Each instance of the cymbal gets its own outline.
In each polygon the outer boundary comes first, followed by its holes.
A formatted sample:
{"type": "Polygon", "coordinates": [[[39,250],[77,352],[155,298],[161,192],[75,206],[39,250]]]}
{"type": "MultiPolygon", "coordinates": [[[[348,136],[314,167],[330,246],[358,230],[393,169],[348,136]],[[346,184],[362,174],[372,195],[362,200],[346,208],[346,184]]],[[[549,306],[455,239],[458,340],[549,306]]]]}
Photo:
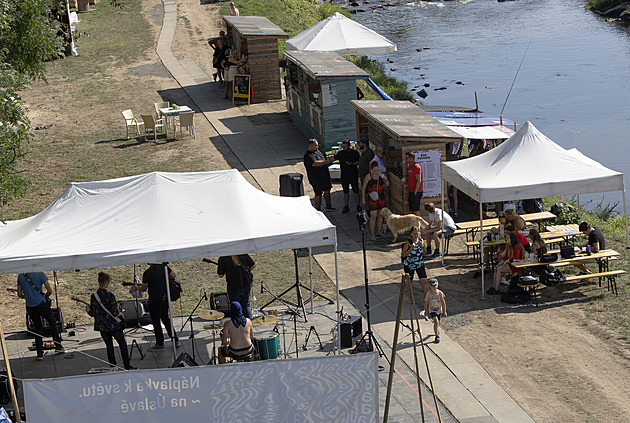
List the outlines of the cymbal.
{"type": "Polygon", "coordinates": [[[218,331],[222,330],[223,327],[222,326],[214,325],[206,325],[202,327],[204,328],[203,329],[210,331],[218,331]]]}
{"type": "Polygon", "coordinates": [[[221,312],[216,310],[203,310],[198,313],[198,317],[204,320],[212,321],[215,320],[219,320],[223,318],[225,314],[221,312]]]}
{"type": "Polygon", "coordinates": [[[264,314],[253,318],[252,321],[252,325],[255,326],[261,326],[270,325],[276,323],[278,319],[278,317],[274,315],[264,315],[264,314]]]}

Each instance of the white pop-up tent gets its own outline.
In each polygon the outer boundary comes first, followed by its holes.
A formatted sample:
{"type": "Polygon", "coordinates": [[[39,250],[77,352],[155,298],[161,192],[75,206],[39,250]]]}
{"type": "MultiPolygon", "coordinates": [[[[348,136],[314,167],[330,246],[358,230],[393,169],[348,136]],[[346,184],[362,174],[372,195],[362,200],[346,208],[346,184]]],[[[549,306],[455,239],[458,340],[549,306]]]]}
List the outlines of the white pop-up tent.
{"type": "Polygon", "coordinates": [[[343,56],[348,55],[359,55],[385,53],[396,51],[396,45],[376,32],[352,20],[337,12],[286,41],[287,50],[318,51],[333,51],[343,56]]]}
{"type": "MultiPolygon", "coordinates": [[[[163,263],[190,259],[328,245],[334,246],[336,267],[336,230],[324,214],[313,209],[308,197],[282,197],[270,195],[251,186],[237,170],[194,173],[154,173],[103,181],[70,184],[63,194],[41,213],[25,219],[0,223],[0,273],[11,273],[60,270],[71,270],[142,263],[163,263]]],[[[339,287],[337,279],[337,304],[339,299],[339,287]]]]}
{"type": "MultiPolygon", "coordinates": [[[[627,244],[629,244],[624,182],[622,173],[609,169],[584,155],[575,149],[567,150],[558,145],[536,129],[531,122],[526,122],[513,136],[489,152],[470,158],[441,164],[442,178],[478,202],[481,224],[481,240],[483,237],[482,203],[554,196],[562,196],[615,191],[622,191],[623,197],[627,244]]],[[[482,291],[484,288],[484,279],[482,274],[482,291]]]]}

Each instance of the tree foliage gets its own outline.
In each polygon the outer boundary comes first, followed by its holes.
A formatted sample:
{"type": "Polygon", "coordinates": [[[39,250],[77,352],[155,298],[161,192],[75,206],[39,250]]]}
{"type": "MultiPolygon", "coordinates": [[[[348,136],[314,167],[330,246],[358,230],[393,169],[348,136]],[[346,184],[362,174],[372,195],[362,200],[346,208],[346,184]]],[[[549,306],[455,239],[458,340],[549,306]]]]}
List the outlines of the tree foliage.
{"type": "Polygon", "coordinates": [[[45,61],[58,57],[63,53],[63,38],[59,36],[61,25],[55,18],[59,11],[63,11],[63,3],[59,0],[0,0],[0,206],[8,204],[25,192],[27,185],[19,170],[20,160],[25,156],[31,128],[26,109],[19,93],[28,87],[31,79],[45,79],[45,61]]]}

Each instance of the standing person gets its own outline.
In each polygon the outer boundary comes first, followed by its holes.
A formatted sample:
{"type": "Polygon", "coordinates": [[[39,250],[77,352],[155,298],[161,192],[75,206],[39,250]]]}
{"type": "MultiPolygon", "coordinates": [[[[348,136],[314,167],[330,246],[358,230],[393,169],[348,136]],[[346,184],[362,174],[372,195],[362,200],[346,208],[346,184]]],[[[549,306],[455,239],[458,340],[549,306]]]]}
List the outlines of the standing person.
{"type": "Polygon", "coordinates": [[[252,258],[246,254],[241,255],[223,256],[219,258],[218,263],[217,273],[220,278],[226,276],[227,287],[227,291],[230,301],[236,301],[240,304],[245,316],[251,319],[252,315],[250,304],[250,296],[253,277],[251,272],[256,266],[252,258]]]}
{"type": "MultiPolygon", "coordinates": [[[[579,246],[582,248],[587,248],[589,245],[593,254],[601,250],[605,250],[605,241],[603,236],[599,229],[592,227],[588,222],[584,221],[579,224],[579,231],[588,237],[587,243],[579,246]]],[[[580,271],[577,275],[585,275],[593,273],[586,268],[583,262],[575,265],[580,271]]]]}
{"type": "Polygon", "coordinates": [[[409,274],[410,280],[413,281],[414,275],[414,271],[418,276],[422,285],[423,293],[426,295],[429,290],[429,282],[428,284],[426,269],[424,264],[423,255],[425,246],[425,242],[419,235],[419,230],[417,227],[413,226],[410,231],[410,238],[402,245],[401,257],[405,273],[409,274]]]}
{"type": "Polygon", "coordinates": [[[371,164],[376,162],[378,164],[379,170],[379,175],[382,176],[386,174],[386,168],[384,160],[384,152],[383,148],[379,146],[374,149],[374,156],[370,163],[370,167],[372,165],[371,164]]]}
{"type": "Polygon", "coordinates": [[[408,197],[409,207],[411,212],[416,215],[420,216],[420,202],[423,195],[423,178],[421,166],[415,162],[415,155],[411,152],[407,152],[405,156],[406,162],[408,166],[407,171],[407,181],[409,192],[408,197]]]}
{"type": "Polygon", "coordinates": [[[445,298],[444,293],[438,289],[438,280],[434,278],[429,279],[430,291],[427,293],[425,299],[425,304],[424,308],[425,316],[428,316],[432,320],[434,329],[435,339],[435,343],[440,343],[439,328],[441,318],[447,316],[445,298]]]}
{"type": "Polygon", "coordinates": [[[350,141],[346,139],[342,141],[342,150],[335,155],[335,160],[338,160],[340,164],[342,189],[344,194],[344,206],[342,213],[349,213],[349,188],[352,187],[357,211],[358,213],[362,211],[360,204],[359,191],[358,166],[360,157],[358,151],[350,147],[350,141]]]}
{"type": "Polygon", "coordinates": [[[370,171],[370,163],[375,155],[373,151],[369,146],[368,138],[362,137],[357,141],[357,145],[361,153],[358,166],[359,180],[363,181],[370,171]]]}
{"type": "Polygon", "coordinates": [[[309,182],[313,188],[315,196],[314,199],[314,206],[316,210],[321,211],[322,193],[326,203],[326,209],[332,211],[336,210],[332,205],[330,192],[332,185],[328,167],[332,164],[335,159],[331,154],[327,159],[319,149],[319,145],[317,139],[310,139],[308,149],[304,155],[303,160],[309,182]]]}
{"type": "Polygon", "coordinates": [[[234,2],[230,2],[229,5],[229,12],[231,16],[240,16],[240,13],[238,9],[235,5],[234,2]]]}
{"type": "Polygon", "coordinates": [[[35,335],[35,343],[38,361],[43,360],[43,342],[42,337],[43,329],[42,318],[48,322],[51,328],[53,339],[55,343],[55,351],[59,353],[65,353],[66,350],[61,343],[61,338],[55,317],[52,312],[49,298],[52,293],[52,290],[48,278],[44,272],[31,272],[18,274],[17,285],[17,296],[26,300],[26,310],[33,323],[35,335]],[[42,287],[46,287],[46,295],[42,291],[42,287]]]}
{"type": "MultiPolygon", "coordinates": [[[[174,332],[169,316],[169,308],[164,265],[160,264],[150,263],[148,269],[143,273],[142,280],[142,285],[134,281],[134,285],[137,290],[143,292],[148,290],[148,298],[149,312],[155,335],[155,344],[148,349],[150,351],[164,351],[164,337],[160,321],[165,327],[168,335],[175,344],[176,348],[180,346],[179,340],[174,332]]],[[[171,268],[167,266],[168,279],[176,279],[176,274],[171,268]]]]}
{"type": "Polygon", "coordinates": [[[243,315],[240,303],[234,300],[230,305],[230,319],[225,322],[222,334],[222,344],[218,351],[218,357],[220,365],[226,363],[226,357],[230,357],[237,360],[242,359],[249,356],[248,361],[253,361],[253,346],[252,341],[254,337],[253,330],[253,326],[251,320],[243,315]]]}
{"type": "Polygon", "coordinates": [[[213,75],[214,81],[216,81],[218,76],[219,82],[223,82],[224,78],[224,72],[223,63],[226,58],[226,51],[228,47],[223,38],[216,39],[216,47],[214,47],[213,58],[213,67],[217,70],[213,75]]]}
{"type": "Polygon", "coordinates": [[[372,163],[370,174],[367,174],[363,182],[361,194],[362,196],[362,206],[366,205],[370,215],[370,219],[369,223],[372,241],[376,240],[375,236],[381,236],[381,229],[383,218],[379,211],[387,205],[384,189],[389,186],[389,182],[386,176],[380,177],[378,163],[372,163]],[[367,204],[366,202],[367,195],[367,204]]]}
{"type": "Polygon", "coordinates": [[[128,350],[123,331],[124,325],[122,321],[123,313],[119,311],[115,295],[107,290],[111,280],[109,274],[103,272],[99,272],[98,277],[99,289],[91,296],[90,305],[86,305],[86,311],[90,316],[94,317],[94,330],[99,331],[106,346],[108,361],[112,367],[117,365],[113,342],[114,338],[119,346],[123,363],[125,370],[132,370],[137,368],[131,366],[128,350]]]}
{"type": "Polygon", "coordinates": [[[238,59],[236,49],[227,49],[226,52],[226,58],[222,63],[222,67],[227,71],[227,75],[225,75],[225,94],[224,98],[227,99],[229,98],[228,94],[233,91],[233,84],[234,76],[238,73],[239,65],[240,65],[246,62],[247,58],[238,59]]]}
{"type": "Polygon", "coordinates": [[[427,242],[427,255],[431,258],[435,258],[440,256],[440,241],[439,236],[442,231],[442,227],[444,227],[443,231],[445,235],[450,235],[454,233],[456,229],[454,221],[450,215],[439,208],[435,207],[434,203],[430,202],[424,205],[425,210],[429,212],[429,224],[423,229],[423,233],[427,242]],[[435,247],[435,252],[431,253],[431,239],[433,239],[435,247]]]}

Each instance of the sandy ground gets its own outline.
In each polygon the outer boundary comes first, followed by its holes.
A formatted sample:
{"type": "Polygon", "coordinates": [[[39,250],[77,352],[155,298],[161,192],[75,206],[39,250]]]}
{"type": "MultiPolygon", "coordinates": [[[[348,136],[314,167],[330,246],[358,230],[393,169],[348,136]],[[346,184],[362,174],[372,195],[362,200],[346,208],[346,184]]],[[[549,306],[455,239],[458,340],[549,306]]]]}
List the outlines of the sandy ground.
{"type": "MultiPolygon", "coordinates": [[[[581,302],[601,292],[595,283],[580,285],[548,288],[543,294],[545,305],[537,309],[530,306],[506,306],[496,297],[480,300],[479,279],[470,278],[471,263],[464,260],[463,251],[459,251],[464,264],[455,263],[445,267],[441,287],[447,295],[450,317],[443,324],[449,335],[473,355],[502,386],[539,422],[580,422],[591,421],[630,422],[630,349],[613,333],[587,317],[581,307],[581,302]]],[[[211,74],[211,49],[205,40],[217,35],[222,22],[218,14],[220,4],[214,1],[178,0],[178,26],[173,44],[173,50],[179,59],[194,58],[207,73],[211,74]]],[[[239,166],[238,161],[212,129],[211,125],[204,125],[193,144],[207,164],[208,170],[239,166]]],[[[172,102],[184,94],[158,61],[157,56],[152,56],[147,63],[134,67],[132,73],[154,80],[157,90],[173,90],[172,102]]],[[[157,39],[161,23],[161,1],[145,0],[144,9],[152,25],[157,39]]],[[[32,116],[34,124],[54,121],[51,108],[42,107],[36,116],[32,116]]],[[[28,100],[37,103],[46,103],[34,93],[28,100]]],[[[455,253],[462,243],[455,239],[450,247],[455,253]]],[[[269,107],[281,107],[283,103],[277,103],[269,107]]],[[[161,101],[157,91],[154,101],[161,101]]],[[[190,104],[184,99],[181,104],[190,104]]]]}

